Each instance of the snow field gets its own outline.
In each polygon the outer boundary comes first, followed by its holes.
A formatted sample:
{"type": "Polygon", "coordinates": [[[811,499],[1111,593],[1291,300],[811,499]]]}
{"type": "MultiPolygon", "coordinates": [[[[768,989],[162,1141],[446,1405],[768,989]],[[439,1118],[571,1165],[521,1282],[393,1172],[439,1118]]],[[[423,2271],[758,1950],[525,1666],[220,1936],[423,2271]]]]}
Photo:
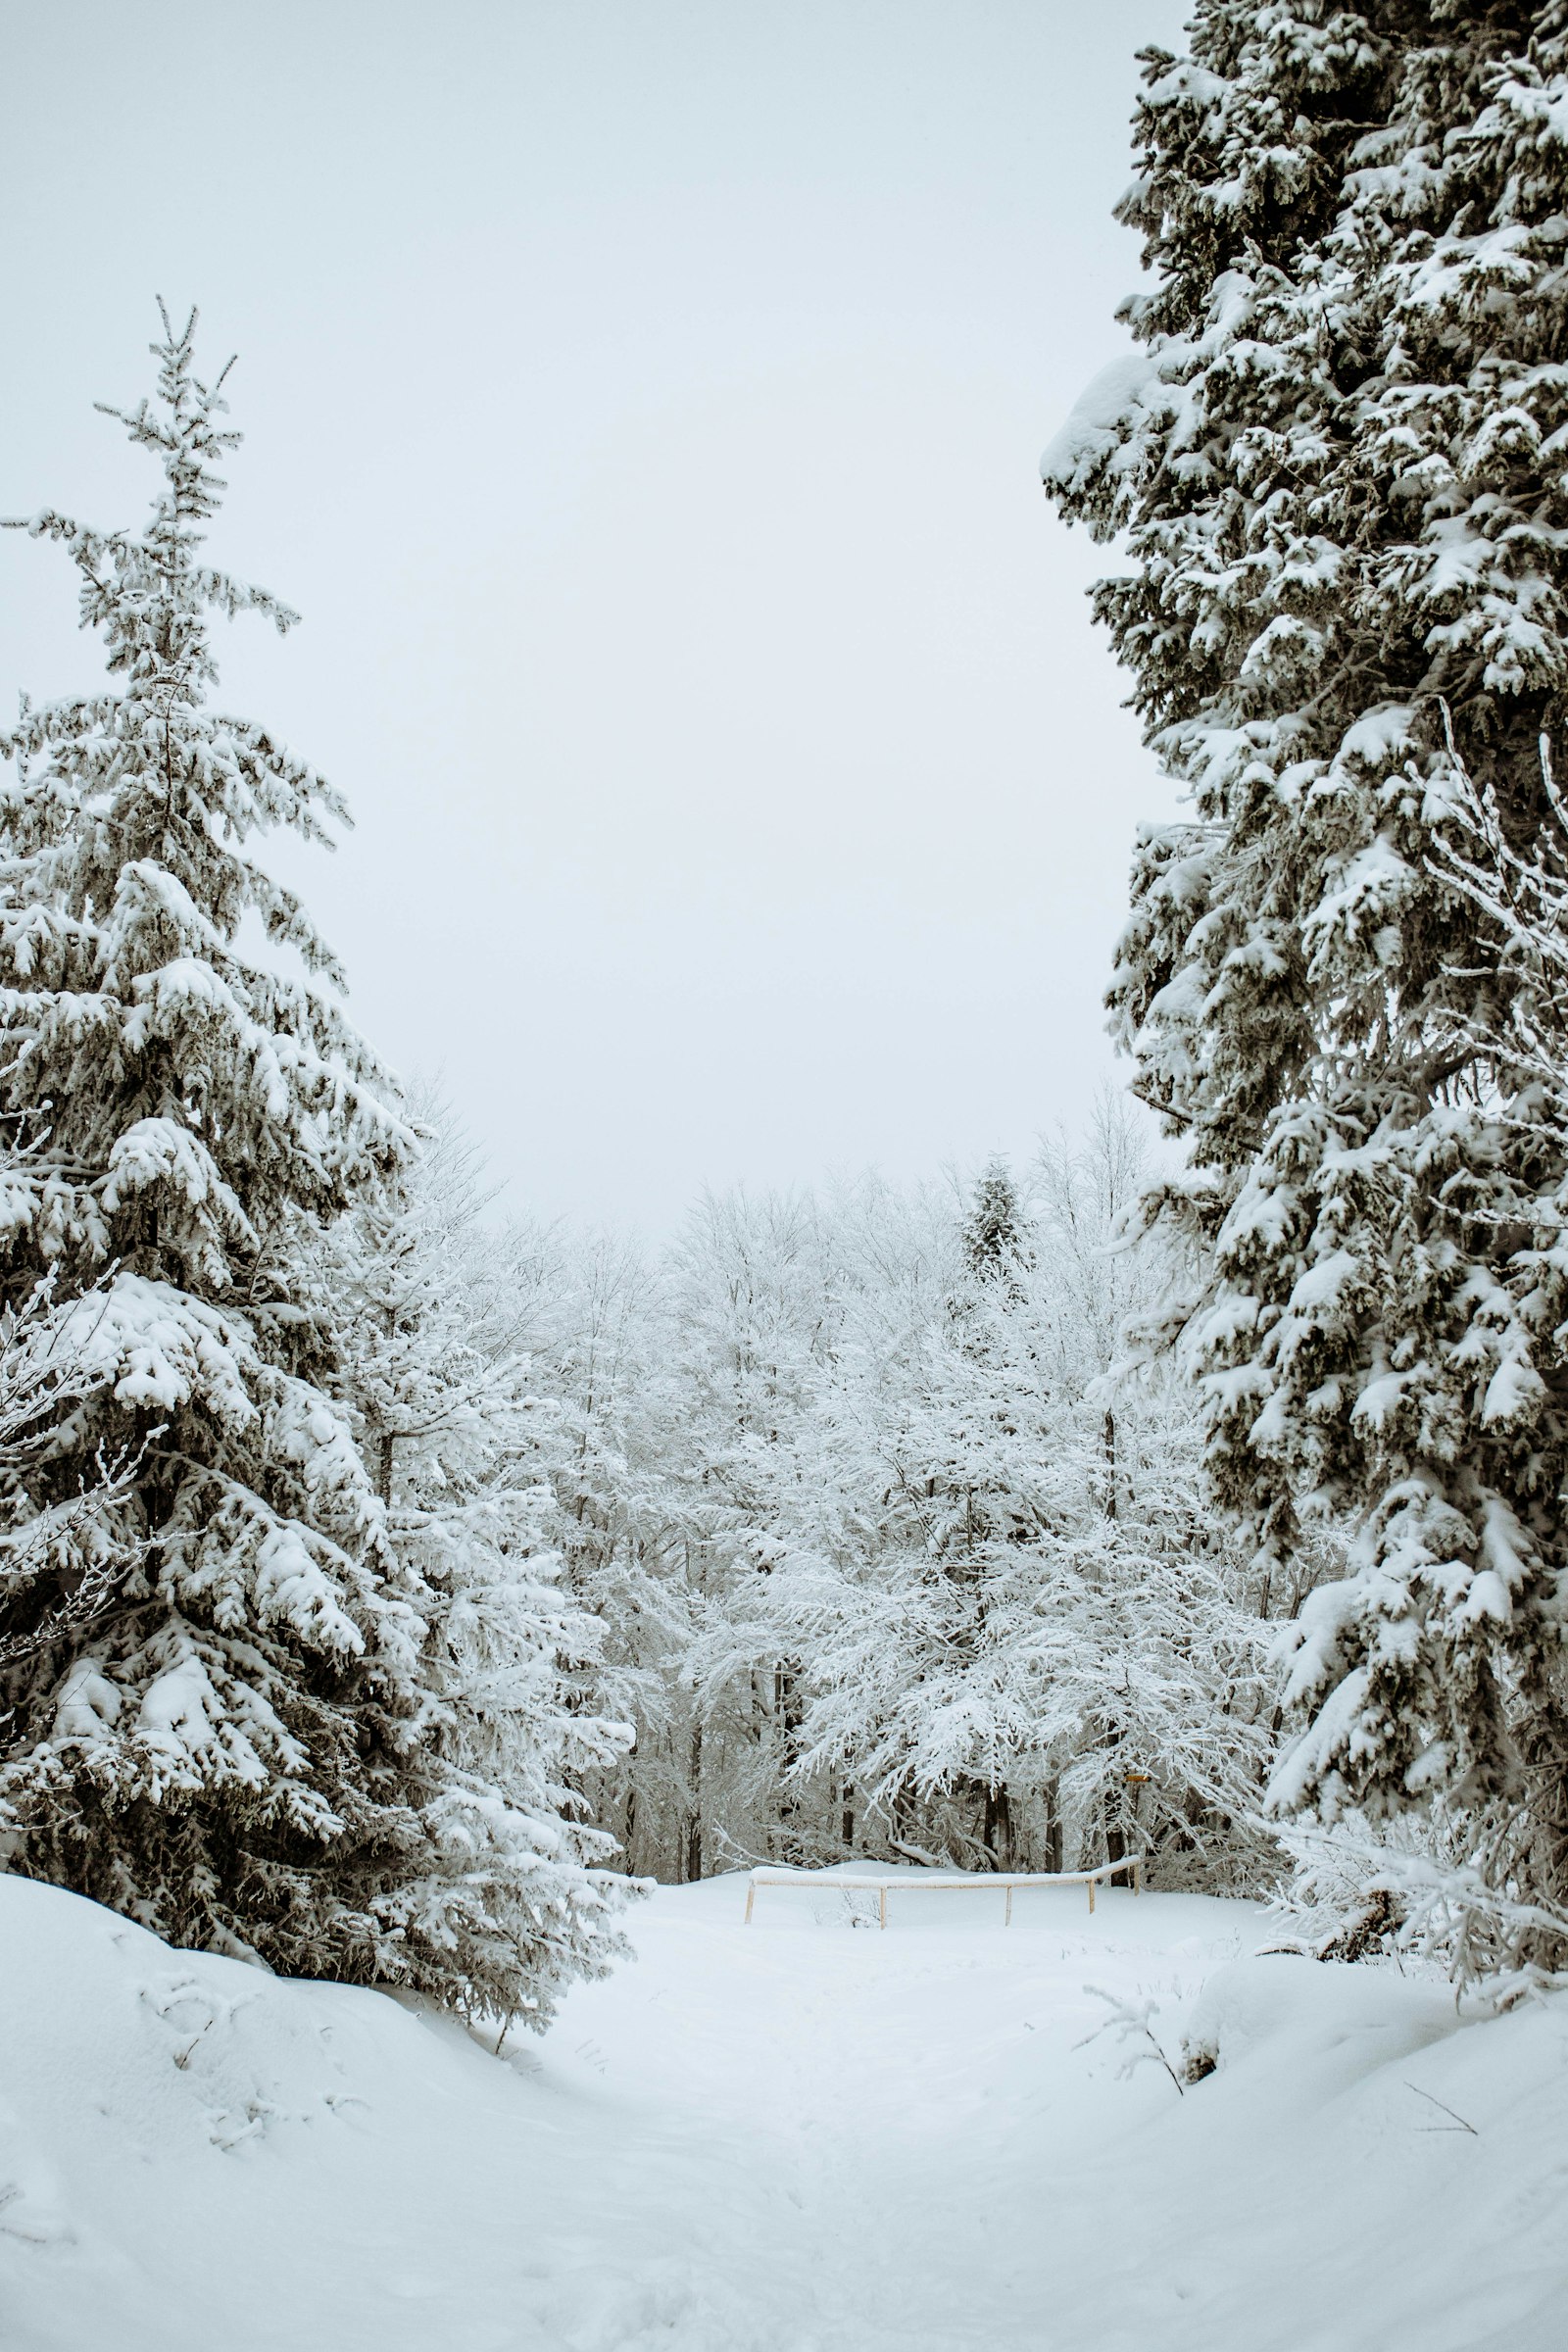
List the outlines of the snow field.
{"type": "Polygon", "coordinates": [[[454,2021],[370,1992],[271,1979],[238,1962],[172,1950],[128,1922],[55,1888],[0,1877],[0,2010],[7,2022],[0,2114],[0,2340],[9,2352],[990,2352],[990,2347],[1142,2352],[1558,2352],[1568,2276],[1568,2001],[1462,2028],[1447,1991],[1386,1972],[1250,1955],[1266,1931],[1253,1905],[1103,1891],[1092,1919],[1081,1889],[1029,1891],[1004,1931],[995,1896],[895,1894],[887,1933],[851,1927],[875,1897],[768,1887],[748,1930],[739,1876],[659,1892],[633,1918],[638,1962],[571,1993],[543,2042],[507,2040],[499,2063],[454,2021]],[[1174,2057],[1182,2034],[1218,2050],[1218,2071],[1181,2095],[1156,2062],[1121,2071],[1135,2044],[1093,2030],[1109,2011],[1086,1984],[1126,2002],[1157,2001],[1152,2030],[1174,2057]]]}

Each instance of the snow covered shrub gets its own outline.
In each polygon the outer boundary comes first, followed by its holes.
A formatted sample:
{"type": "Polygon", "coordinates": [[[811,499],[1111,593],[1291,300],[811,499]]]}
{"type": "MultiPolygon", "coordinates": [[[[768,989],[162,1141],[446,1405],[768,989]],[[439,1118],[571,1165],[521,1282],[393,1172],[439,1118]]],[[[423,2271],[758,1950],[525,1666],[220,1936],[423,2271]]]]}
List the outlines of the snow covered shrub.
{"type": "MultiPolygon", "coordinates": [[[[105,638],[111,688],[24,713],[3,747],[16,770],[0,801],[0,1122],[10,1149],[0,1281],[13,1311],[48,1276],[59,1347],[78,1372],[5,1476],[9,1526],[53,1516],[49,1591],[8,1596],[0,1639],[45,1623],[47,1641],[0,1653],[1,1772],[13,1867],[109,1901],[174,1941],[254,1952],[289,1972],[412,1981],[448,1997],[500,1997],[500,1980],[452,1930],[468,1853],[452,1820],[471,1796],[431,1734],[444,1698],[430,1684],[429,1588],[398,1545],[341,1402],[342,1348],[320,1274],[320,1230],[393,1182],[412,1142],[386,1076],[332,1000],[340,971],[298,902],[254,862],[247,844],[277,825],[318,841],[346,811],[328,784],[261,726],[212,710],[211,611],[292,623],[277,601],[202,562],[202,527],[218,507],[224,400],[193,373],[193,320],[176,333],[165,318],[156,398],[120,419],[164,475],[145,532],[101,532],[48,511],[24,527],[64,547],[81,577],[81,618],[105,638]],[[247,915],[305,967],[285,978],[237,946],[247,915]],[[107,1464],[122,1466],[104,1510],[61,1511],[107,1464]]],[[[549,1844],[557,1830],[543,1818],[494,1831],[549,1844]]]]}
{"type": "Polygon", "coordinates": [[[616,1842],[587,1822],[583,1779],[617,1763],[632,1733],[595,1710],[603,1631],[564,1585],[553,1495],[530,1466],[541,1406],[531,1389],[504,1256],[486,1244],[471,1154],[437,1114],[400,1184],[338,1222],[326,1239],[324,1284],[341,1361],[333,1387],[373,1471],[391,1551],[416,1589],[428,1629],[421,1671],[431,1786],[420,1806],[430,1858],[389,1903],[416,1966],[439,1981],[455,1966],[469,2002],[542,2024],[558,1990],[576,1976],[601,1974],[625,1948],[612,1928],[629,1883],[604,1870],[616,1842]]]}
{"type": "Polygon", "coordinates": [[[1191,794],[1192,816],[1143,836],[1111,1003],[1145,1095],[1188,1146],[1188,1173],[1158,1189],[1155,1208],[1198,1244],[1205,1275],[1172,1315],[1203,1382],[1212,1483],[1264,1555],[1288,1563],[1316,1515],[1344,1510],[1360,1524],[1352,1574],[1310,1594],[1296,1631],[1288,1698],[1306,1723],[1274,1781],[1277,1806],[1382,1818],[1443,1798],[1472,1823],[1491,1869],[1538,1896],[1568,1892],[1568,1740],[1562,1644],[1568,1373],[1561,1022],[1520,1021],[1520,966],[1495,904],[1463,887],[1454,857],[1475,856],[1460,760],[1492,799],[1499,839],[1525,856],[1548,814],[1537,740],[1559,732],[1568,677],[1568,379],[1560,365],[1568,150],[1568,16],[1559,4],[1199,0],[1188,58],[1150,52],[1138,117],[1139,174],[1120,211],[1143,231],[1154,284],[1124,311],[1141,349],[1089,393],[1044,466],[1061,512],[1126,543],[1132,567],[1099,586],[1096,606],[1131,670],[1152,745],[1191,794]]]}
{"type": "Polygon", "coordinates": [[[1303,1821],[1282,1825],[1278,1838],[1294,1868],[1273,1900],[1288,1943],[1320,1959],[1348,1961],[1390,1958],[1440,1968],[1463,1986],[1478,1987],[1487,2005],[1504,2004],[1532,1986],[1568,1984],[1568,1912],[1560,1905],[1532,1898],[1515,1868],[1520,1827],[1510,1809],[1498,1805],[1482,1814],[1439,1801],[1430,1810],[1375,1820],[1345,1813],[1328,1827],[1303,1821]]]}

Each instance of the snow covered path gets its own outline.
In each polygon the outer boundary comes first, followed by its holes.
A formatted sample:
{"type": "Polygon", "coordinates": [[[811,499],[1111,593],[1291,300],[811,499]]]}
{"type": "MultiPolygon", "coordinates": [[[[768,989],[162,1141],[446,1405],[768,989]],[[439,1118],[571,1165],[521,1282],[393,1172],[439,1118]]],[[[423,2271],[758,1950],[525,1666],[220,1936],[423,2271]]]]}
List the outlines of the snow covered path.
{"type": "Polygon", "coordinates": [[[739,1879],[662,1891],[636,1918],[639,1963],[572,1995],[551,2036],[496,2062],[456,2028],[368,1993],[270,1981],[235,1963],[172,1951],[122,1921],[54,1890],[0,1878],[0,1994],[6,2026],[0,2115],[0,2340],[9,2352],[1555,2352],[1566,2340],[1563,2208],[1568,2181],[1568,2002],[1456,2032],[1448,1996],[1382,1972],[1248,1960],[1261,1923],[1247,1905],[1114,1891],[1090,1919],[1081,1889],[1028,1894],[1004,1931],[996,1895],[896,1896],[888,1934],[849,1927],[854,1897],[767,1890],[748,1931],[739,1879]],[[1183,2096],[1152,2063],[1122,2080],[1112,2037],[1076,2047],[1104,2012],[1084,1984],[1163,2003],[1155,2028],[1173,2052],[1199,1985],[1214,1975],[1197,2023],[1219,2036],[1220,2071],[1183,2096]]]}
{"type": "MultiPolygon", "coordinates": [[[[873,1915],[874,1898],[761,1890],[754,1929],[742,1931],[740,1881],[665,1895],[639,1933],[647,1980],[579,1993],[563,2022],[572,2059],[628,2087],[661,2153],[661,2183],[653,2195],[634,2141],[615,2192],[627,2237],[654,2219],[664,2250],[646,2318],[673,2328],[702,2313],[714,2343],[818,2352],[850,2345],[914,2351],[1044,2341],[1041,2325],[1064,2270],[1099,2273],[1117,2262],[1127,2220],[1117,2200],[1098,2219],[1092,2252],[1084,2247],[1081,2219],[1042,2194],[1040,2154],[1072,2155],[1083,2123],[1102,2128],[1112,2054],[1073,2053],[1105,2012],[1082,1987],[1085,1974],[1120,1987],[1191,1994],[1216,1956],[1233,1957],[1254,1923],[1240,1907],[1188,1901],[1178,1924],[1165,1906],[1102,1895],[1093,1920],[1082,1889],[1018,1896],[1018,1927],[1003,1932],[1001,1894],[893,1897],[890,1931],[849,1929],[873,1915]]],[[[1164,2082],[1115,2086],[1121,2116],[1176,2097],[1164,2082]]],[[[629,2308],[584,2344],[618,2345],[629,2308]]]]}

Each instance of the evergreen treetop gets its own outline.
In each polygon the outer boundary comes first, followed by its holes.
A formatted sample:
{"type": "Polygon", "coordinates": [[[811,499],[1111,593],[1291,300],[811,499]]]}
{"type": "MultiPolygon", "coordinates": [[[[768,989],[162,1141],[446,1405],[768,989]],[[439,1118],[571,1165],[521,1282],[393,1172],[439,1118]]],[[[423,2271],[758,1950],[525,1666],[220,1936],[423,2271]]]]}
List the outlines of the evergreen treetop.
{"type": "Polygon", "coordinates": [[[200,562],[203,532],[224,487],[212,466],[240,436],[220,426],[223,376],[206,386],[193,373],[195,313],[176,335],[165,317],[157,400],[114,415],[160,465],[165,480],[144,532],[102,532],[48,510],[18,528],[64,546],[80,575],[81,623],[100,632],[119,691],[27,709],[0,751],[17,768],[0,799],[0,952],[9,1050],[0,1068],[0,1117],[28,1152],[26,1167],[6,1189],[6,1226],[23,1260],[151,1267],[211,1298],[253,1270],[280,1212],[329,1215],[396,1160],[405,1139],[385,1074],[328,995],[248,960],[234,944],[247,911],[334,990],[343,973],[296,898],[244,853],[251,837],[281,826],[322,843],[348,814],[339,794],[263,727],[206,708],[216,671],[208,614],[256,612],[285,631],[296,617],[274,598],[200,562]]]}
{"type": "Polygon", "coordinates": [[[962,1233],[964,1260],[970,1273],[978,1280],[1008,1276],[1026,1246],[1017,1189],[1004,1160],[994,1156],[978,1179],[962,1233]]]}

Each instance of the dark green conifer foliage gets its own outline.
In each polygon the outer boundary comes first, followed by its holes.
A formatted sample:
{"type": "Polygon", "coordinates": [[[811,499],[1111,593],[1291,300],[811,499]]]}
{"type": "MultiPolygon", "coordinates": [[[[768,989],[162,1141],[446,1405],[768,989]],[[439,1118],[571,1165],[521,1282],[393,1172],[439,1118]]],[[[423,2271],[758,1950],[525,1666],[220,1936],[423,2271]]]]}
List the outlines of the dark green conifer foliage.
{"type": "Polygon", "coordinates": [[[1005,1276],[1017,1260],[1024,1244],[1017,1190],[1004,1160],[994,1157],[979,1178],[963,1232],[964,1258],[969,1272],[981,1281],[1005,1276]]]}

